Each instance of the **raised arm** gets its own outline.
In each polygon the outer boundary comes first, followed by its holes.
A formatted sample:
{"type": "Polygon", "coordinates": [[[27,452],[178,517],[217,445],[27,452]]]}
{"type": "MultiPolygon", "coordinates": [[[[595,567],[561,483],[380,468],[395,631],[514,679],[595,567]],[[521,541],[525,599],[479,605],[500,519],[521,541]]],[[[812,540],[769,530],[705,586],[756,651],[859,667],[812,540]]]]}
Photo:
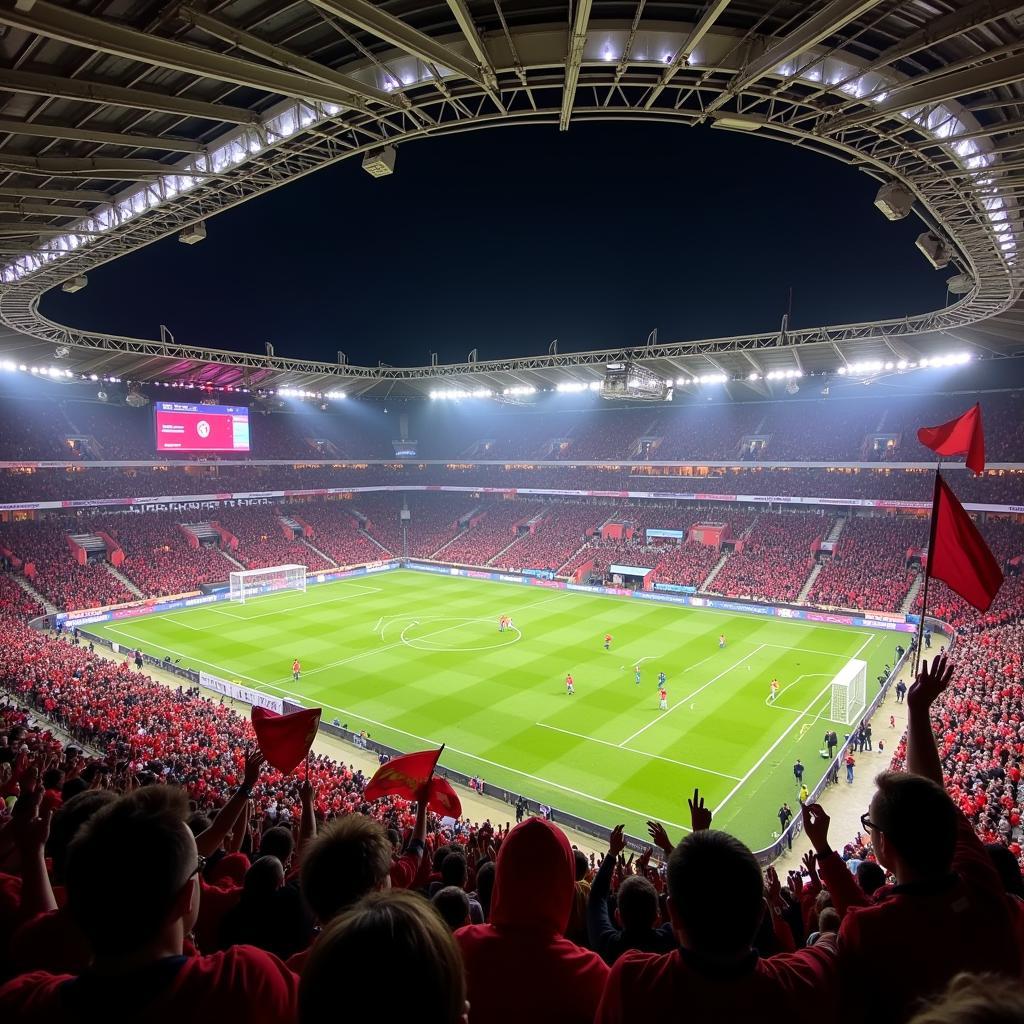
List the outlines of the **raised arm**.
{"type": "Polygon", "coordinates": [[[265,760],[264,755],[257,747],[246,751],[243,783],[232,795],[218,814],[212,825],[196,837],[196,844],[199,854],[208,858],[219,849],[227,835],[231,831],[247,802],[258,779],[261,768],[265,760]]]}
{"type": "Polygon", "coordinates": [[[916,678],[907,693],[908,719],[906,763],[908,772],[925,777],[944,787],[941,763],[931,721],[930,710],[933,703],[949,684],[955,667],[943,653],[929,663],[922,662],[916,678]]]}

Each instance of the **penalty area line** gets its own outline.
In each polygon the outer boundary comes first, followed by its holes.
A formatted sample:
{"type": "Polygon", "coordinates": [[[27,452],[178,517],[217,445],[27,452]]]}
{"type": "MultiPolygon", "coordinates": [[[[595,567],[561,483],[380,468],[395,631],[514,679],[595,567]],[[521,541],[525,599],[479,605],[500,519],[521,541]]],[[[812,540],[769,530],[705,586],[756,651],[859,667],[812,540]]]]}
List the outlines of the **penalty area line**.
{"type": "Polygon", "coordinates": [[[668,757],[627,747],[622,747],[618,744],[557,727],[539,721],[536,726],[605,746],[621,750],[647,758],[655,759],[704,773],[721,777],[734,781],[738,780],[737,776],[682,761],[668,757]]]}

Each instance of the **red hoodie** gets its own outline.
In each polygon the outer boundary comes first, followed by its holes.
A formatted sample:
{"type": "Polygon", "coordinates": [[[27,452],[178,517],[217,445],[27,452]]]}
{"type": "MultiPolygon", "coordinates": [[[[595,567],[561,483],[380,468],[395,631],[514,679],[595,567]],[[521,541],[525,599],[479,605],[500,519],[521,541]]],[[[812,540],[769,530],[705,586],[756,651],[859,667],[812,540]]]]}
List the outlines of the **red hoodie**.
{"type": "Polygon", "coordinates": [[[524,1021],[554,1020],[562,1024],[592,1024],[610,969],[598,955],[564,938],[575,890],[575,864],[568,840],[556,826],[540,818],[531,818],[512,829],[499,850],[489,924],[465,926],[454,933],[465,962],[473,1018],[493,1024],[520,1024],[524,1021]],[[516,997],[509,998],[510,984],[516,997]]]}

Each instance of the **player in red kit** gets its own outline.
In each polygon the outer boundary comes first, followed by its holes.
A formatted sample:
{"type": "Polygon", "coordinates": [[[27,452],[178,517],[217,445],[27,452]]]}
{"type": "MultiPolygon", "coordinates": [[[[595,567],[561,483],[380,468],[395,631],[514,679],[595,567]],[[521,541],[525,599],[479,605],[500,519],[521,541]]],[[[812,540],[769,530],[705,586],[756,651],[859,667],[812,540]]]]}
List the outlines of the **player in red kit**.
{"type": "Polygon", "coordinates": [[[300,662],[297,658],[293,660],[292,669],[293,681],[298,682],[301,674],[301,666],[300,662]]]}
{"type": "Polygon", "coordinates": [[[604,648],[606,651],[611,649],[610,648],[612,640],[612,636],[610,633],[606,633],[604,637],[604,648]]]}
{"type": "Polygon", "coordinates": [[[566,677],[566,687],[568,695],[573,695],[575,691],[574,688],[574,681],[570,672],[566,677]]]}

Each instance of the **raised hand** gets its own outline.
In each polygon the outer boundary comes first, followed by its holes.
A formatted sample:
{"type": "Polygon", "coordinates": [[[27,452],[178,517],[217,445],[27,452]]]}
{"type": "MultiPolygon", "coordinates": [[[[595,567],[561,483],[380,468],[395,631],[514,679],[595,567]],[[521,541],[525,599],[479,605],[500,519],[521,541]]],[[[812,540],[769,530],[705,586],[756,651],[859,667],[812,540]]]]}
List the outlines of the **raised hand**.
{"type": "Polygon", "coordinates": [[[648,821],[647,824],[649,834],[655,845],[667,855],[672,854],[673,846],[664,827],[661,823],[653,821],[648,821]]]}
{"type": "Polygon", "coordinates": [[[774,907],[780,906],[782,902],[781,895],[781,883],[775,868],[770,866],[765,870],[766,894],[770,904],[774,907]]]}
{"type": "Polygon", "coordinates": [[[625,825],[621,824],[614,827],[609,837],[609,853],[613,858],[618,859],[622,853],[626,846],[624,834],[625,825]]]}
{"type": "Polygon", "coordinates": [[[807,871],[812,882],[818,882],[817,862],[813,851],[809,851],[802,857],[802,862],[804,867],[807,871]]]}
{"type": "Polygon", "coordinates": [[[691,817],[691,825],[694,832],[709,829],[712,821],[712,813],[710,808],[705,808],[704,803],[704,798],[699,796],[699,790],[695,788],[692,799],[688,801],[691,817]]]}
{"type": "Polygon", "coordinates": [[[830,822],[830,817],[819,804],[806,804],[801,806],[801,812],[804,831],[818,855],[828,852],[830,848],[828,844],[828,830],[830,822]]]}
{"type": "Polygon", "coordinates": [[[799,871],[789,871],[787,877],[787,882],[788,888],[798,900],[803,891],[804,885],[802,877],[799,871]]]}
{"type": "Polygon", "coordinates": [[[933,659],[930,665],[927,661],[922,661],[915,680],[909,689],[906,699],[910,711],[927,711],[938,697],[947,687],[952,677],[955,667],[944,653],[933,659]]]}
{"type": "Polygon", "coordinates": [[[247,748],[245,753],[243,783],[246,787],[251,789],[257,783],[262,766],[265,762],[265,757],[261,750],[257,747],[247,748]]]}

